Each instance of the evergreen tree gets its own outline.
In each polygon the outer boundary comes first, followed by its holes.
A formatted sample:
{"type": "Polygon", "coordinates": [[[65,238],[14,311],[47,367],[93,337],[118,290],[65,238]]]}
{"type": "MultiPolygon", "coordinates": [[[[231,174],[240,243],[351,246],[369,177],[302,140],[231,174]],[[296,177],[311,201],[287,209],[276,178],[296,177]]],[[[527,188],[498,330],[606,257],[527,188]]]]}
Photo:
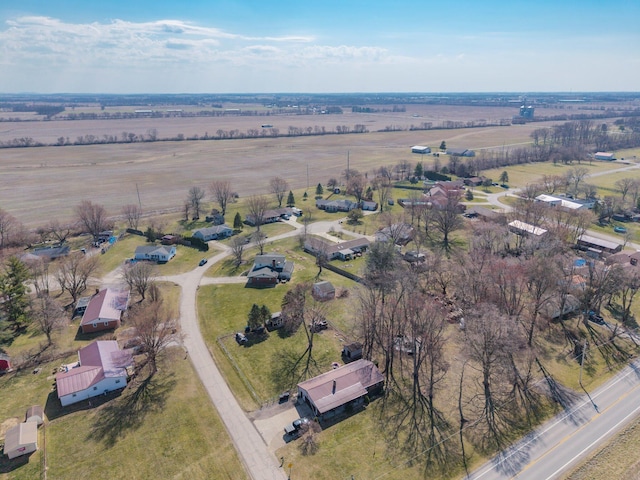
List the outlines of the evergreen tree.
{"type": "Polygon", "coordinates": [[[260,311],[261,323],[263,324],[270,320],[272,315],[272,314],[270,310],[267,306],[263,304],[261,307],[260,311]]]}
{"type": "Polygon", "coordinates": [[[241,213],[237,212],[234,218],[233,224],[233,228],[236,229],[242,229],[243,227],[242,219],[240,214],[241,213]]]}
{"type": "Polygon", "coordinates": [[[323,188],[321,184],[322,183],[318,183],[317,187],[316,188],[316,195],[323,195],[323,188]]]}
{"type": "Polygon", "coordinates": [[[29,303],[25,283],[29,278],[29,271],[27,266],[15,256],[11,256],[8,260],[5,266],[5,273],[0,278],[0,290],[1,308],[8,326],[15,332],[22,330],[28,325],[28,309],[29,303]]]}
{"type": "Polygon", "coordinates": [[[443,140],[440,145],[439,149],[442,151],[446,151],[447,148],[446,144],[447,143],[443,140]]]}
{"type": "Polygon", "coordinates": [[[470,188],[466,192],[465,197],[467,201],[472,201],[474,198],[473,194],[470,188]]]}
{"type": "Polygon", "coordinates": [[[256,328],[262,324],[261,319],[261,309],[255,302],[252,306],[250,311],[248,315],[248,319],[247,324],[250,328],[252,330],[256,328]]]}
{"type": "Polygon", "coordinates": [[[292,191],[290,191],[288,195],[287,202],[287,206],[289,207],[293,207],[295,204],[295,200],[294,195],[292,191]]]}
{"type": "Polygon", "coordinates": [[[303,195],[303,200],[306,201],[308,197],[308,193],[305,191],[303,195]]]}
{"type": "Polygon", "coordinates": [[[424,171],[422,162],[418,162],[416,165],[414,172],[414,176],[418,178],[418,179],[422,179],[423,175],[424,175],[424,171]]]}

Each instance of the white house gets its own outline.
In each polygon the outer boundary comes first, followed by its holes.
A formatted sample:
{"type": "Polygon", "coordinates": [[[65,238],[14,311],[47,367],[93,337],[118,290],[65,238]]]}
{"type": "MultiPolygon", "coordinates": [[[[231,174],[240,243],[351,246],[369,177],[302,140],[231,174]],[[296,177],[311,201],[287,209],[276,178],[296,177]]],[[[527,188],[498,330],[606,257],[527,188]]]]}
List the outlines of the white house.
{"type": "Polygon", "coordinates": [[[233,231],[230,227],[225,224],[221,225],[217,225],[212,227],[202,228],[197,230],[193,232],[193,237],[198,238],[206,242],[212,240],[216,240],[228,237],[232,235],[233,231]]]}
{"type": "Polygon", "coordinates": [[[148,246],[139,246],[136,248],[134,258],[137,260],[146,260],[155,261],[159,263],[165,263],[172,259],[176,254],[176,247],[173,245],[154,245],[148,246]]]}
{"type": "Polygon", "coordinates": [[[134,363],[130,352],[120,350],[116,341],[96,341],[78,351],[78,366],[56,374],[56,382],[57,394],[63,406],[67,406],[90,398],[126,387],[128,377],[127,368],[134,363]]]}

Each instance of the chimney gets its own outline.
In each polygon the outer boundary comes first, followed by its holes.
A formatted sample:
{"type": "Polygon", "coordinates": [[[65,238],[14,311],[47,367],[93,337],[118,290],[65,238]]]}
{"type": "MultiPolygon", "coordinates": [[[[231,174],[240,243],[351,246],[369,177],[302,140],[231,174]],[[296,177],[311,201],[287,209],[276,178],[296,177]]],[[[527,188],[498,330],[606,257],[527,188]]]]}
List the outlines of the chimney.
{"type": "Polygon", "coordinates": [[[333,383],[332,394],[335,394],[336,392],[336,380],[333,380],[333,383]]]}
{"type": "Polygon", "coordinates": [[[274,258],[272,261],[272,268],[275,269],[276,269],[276,261],[274,258]]]}

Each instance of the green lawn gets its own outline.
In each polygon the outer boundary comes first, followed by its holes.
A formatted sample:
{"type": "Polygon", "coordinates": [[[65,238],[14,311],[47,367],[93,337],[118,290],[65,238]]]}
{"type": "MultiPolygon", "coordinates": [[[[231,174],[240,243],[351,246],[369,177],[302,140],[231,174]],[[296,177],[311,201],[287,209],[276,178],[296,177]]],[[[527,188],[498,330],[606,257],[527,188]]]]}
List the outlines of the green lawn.
{"type": "Polygon", "coordinates": [[[497,181],[503,171],[507,171],[509,178],[509,185],[512,187],[521,187],[539,180],[544,175],[563,175],[572,168],[577,167],[584,167],[588,169],[589,173],[593,173],[618,169],[622,165],[605,162],[594,162],[590,164],[587,161],[580,164],[575,163],[568,165],[559,163],[555,164],[551,162],[545,162],[541,163],[537,163],[517,165],[487,170],[483,171],[482,174],[497,181]]]}
{"type": "MultiPolygon", "coordinates": [[[[23,420],[27,408],[32,405],[42,405],[50,421],[46,429],[47,474],[50,479],[85,478],[100,478],[106,470],[114,478],[209,478],[242,479],[247,478],[227,433],[189,361],[185,361],[183,348],[173,348],[148,389],[140,390],[139,401],[133,402],[135,387],[126,388],[122,395],[110,397],[106,403],[94,402],[94,408],[88,408],[88,402],[62,409],[53,389],[54,371],[62,364],[77,360],[77,350],[94,340],[115,338],[126,329],[126,324],[115,332],[109,331],[91,335],[78,334],[78,317],[70,325],[54,333],[55,347],[45,350],[45,354],[55,355],[57,359],[41,362],[39,374],[32,373],[32,367],[0,377],[0,390],[2,397],[0,404],[0,423],[13,418],[23,420]]],[[[29,457],[28,463],[21,465],[7,463],[6,457],[0,457],[0,479],[39,479],[42,449],[29,457]]],[[[18,336],[6,349],[16,363],[30,354],[35,354],[46,339],[32,324],[25,334],[18,336]]],[[[180,289],[171,284],[161,284],[161,291],[167,304],[177,304],[180,289]]]]}

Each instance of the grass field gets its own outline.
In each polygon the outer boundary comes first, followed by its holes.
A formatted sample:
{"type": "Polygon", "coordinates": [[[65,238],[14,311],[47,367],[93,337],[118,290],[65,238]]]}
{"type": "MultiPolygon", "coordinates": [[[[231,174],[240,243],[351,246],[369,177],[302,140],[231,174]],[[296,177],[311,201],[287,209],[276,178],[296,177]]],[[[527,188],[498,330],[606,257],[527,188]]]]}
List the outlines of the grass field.
{"type": "MultiPolygon", "coordinates": [[[[86,335],[77,334],[79,319],[53,335],[57,351],[69,353],[62,358],[41,364],[39,374],[32,374],[30,368],[0,377],[1,400],[0,405],[0,423],[12,418],[23,419],[27,407],[38,404],[43,406],[50,421],[46,427],[47,479],[99,478],[108,470],[111,478],[192,478],[243,479],[247,477],[215,409],[208,400],[200,381],[181,348],[173,347],[151,383],[142,388],[139,382],[131,385],[121,394],[108,397],[106,402],[98,398],[93,401],[93,408],[85,402],[62,409],[52,387],[55,369],[62,363],[68,363],[77,359],[77,349],[94,340],[113,338],[114,332],[86,335]]],[[[28,463],[8,463],[5,456],[0,458],[0,479],[40,479],[43,435],[41,431],[39,451],[29,457],[28,463]]],[[[45,337],[31,326],[27,334],[20,336],[7,349],[14,359],[36,352],[45,337]]],[[[161,287],[166,302],[172,304],[178,302],[179,288],[164,283],[161,287]]],[[[126,324],[115,333],[121,335],[126,328],[126,324]]]]}
{"type": "Polygon", "coordinates": [[[591,455],[589,459],[570,473],[563,476],[562,480],[635,480],[639,478],[640,461],[635,453],[640,443],[640,419],[636,419],[619,434],[591,455]]]}

